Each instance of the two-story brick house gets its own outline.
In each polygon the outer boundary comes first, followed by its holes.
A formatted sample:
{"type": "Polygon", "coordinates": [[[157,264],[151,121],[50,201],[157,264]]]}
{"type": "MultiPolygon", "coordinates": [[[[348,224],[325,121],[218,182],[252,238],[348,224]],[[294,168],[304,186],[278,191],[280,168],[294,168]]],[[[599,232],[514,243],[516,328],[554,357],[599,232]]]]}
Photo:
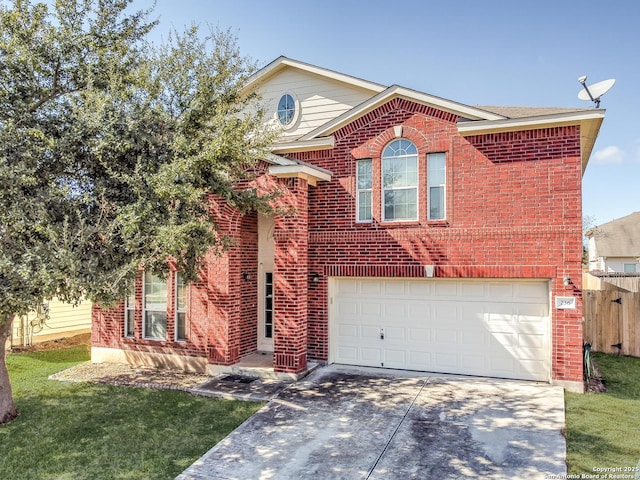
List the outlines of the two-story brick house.
{"type": "Polygon", "coordinates": [[[274,372],[303,375],[310,361],[545,381],[582,391],[581,228],[581,179],[605,113],[598,109],[472,107],[398,86],[388,87],[282,57],[255,73],[247,87],[258,89],[284,131],[254,184],[267,191],[278,187],[289,213],[270,217],[254,214],[242,215],[222,203],[216,204],[221,225],[238,242],[221,257],[208,257],[201,284],[184,285],[177,272],[164,282],[149,274],[142,274],[134,296],[113,310],[94,309],[92,361],[123,361],[169,365],[212,372],[256,352],[272,352],[274,372]]]}

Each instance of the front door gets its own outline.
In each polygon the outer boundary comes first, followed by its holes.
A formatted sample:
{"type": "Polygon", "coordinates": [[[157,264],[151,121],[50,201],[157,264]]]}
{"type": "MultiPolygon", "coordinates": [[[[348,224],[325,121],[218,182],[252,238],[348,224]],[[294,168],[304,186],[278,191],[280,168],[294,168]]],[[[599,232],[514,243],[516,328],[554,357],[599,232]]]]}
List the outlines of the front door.
{"type": "Polygon", "coordinates": [[[258,283],[258,321],[257,344],[258,350],[263,351],[273,351],[273,337],[274,333],[273,322],[274,290],[274,257],[275,247],[273,234],[274,226],[274,222],[273,217],[268,217],[260,215],[258,219],[258,256],[259,260],[258,283]]]}

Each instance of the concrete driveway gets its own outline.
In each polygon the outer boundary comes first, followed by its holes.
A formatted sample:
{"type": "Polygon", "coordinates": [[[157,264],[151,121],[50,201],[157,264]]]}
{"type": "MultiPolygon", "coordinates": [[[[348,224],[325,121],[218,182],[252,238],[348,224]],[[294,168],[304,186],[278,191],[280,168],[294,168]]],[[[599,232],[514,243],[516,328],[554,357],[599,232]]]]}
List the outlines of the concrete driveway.
{"type": "Polygon", "coordinates": [[[561,431],[564,427],[564,397],[562,388],[537,383],[450,376],[433,376],[385,370],[331,366],[318,369],[302,381],[293,384],[181,474],[178,480],[197,479],[372,479],[515,478],[540,479],[566,473],[565,459],[566,445],[561,431]]]}

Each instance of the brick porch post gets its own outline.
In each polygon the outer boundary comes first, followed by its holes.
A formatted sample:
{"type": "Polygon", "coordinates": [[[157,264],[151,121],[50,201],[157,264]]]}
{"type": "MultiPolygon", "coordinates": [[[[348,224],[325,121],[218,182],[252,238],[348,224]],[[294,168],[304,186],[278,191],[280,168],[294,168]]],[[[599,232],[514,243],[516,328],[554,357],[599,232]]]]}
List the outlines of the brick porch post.
{"type": "Polygon", "coordinates": [[[276,217],[274,234],[275,246],[274,297],[274,371],[297,374],[305,371],[307,367],[307,331],[308,327],[307,310],[308,270],[308,184],[306,180],[298,178],[282,179],[288,190],[283,199],[290,212],[276,217]]]}

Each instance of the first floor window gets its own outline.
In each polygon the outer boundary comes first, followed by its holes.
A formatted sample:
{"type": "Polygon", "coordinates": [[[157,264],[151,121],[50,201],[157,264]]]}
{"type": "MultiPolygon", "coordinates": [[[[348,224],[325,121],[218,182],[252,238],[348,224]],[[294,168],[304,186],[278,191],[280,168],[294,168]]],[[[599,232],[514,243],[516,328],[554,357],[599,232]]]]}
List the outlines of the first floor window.
{"type": "Polygon", "coordinates": [[[356,179],[357,195],[356,199],[357,203],[357,222],[370,222],[372,219],[372,159],[365,159],[363,160],[358,160],[356,164],[356,179]]]}
{"type": "Polygon", "coordinates": [[[427,163],[428,203],[429,220],[441,220],[445,218],[445,153],[434,153],[427,155],[427,163]]]}
{"type": "Polygon", "coordinates": [[[269,339],[273,338],[273,273],[268,271],[265,275],[265,293],[264,326],[264,338],[269,339]]]}
{"type": "Polygon", "coordinates": [[[144,306],[143,323],[143,336],[146,339],[161,340],[166,340],[167,300],[167,282],[150,272],[145,272],[144,276],[143,293],[144,306]]]}
{"type": "Polygon", "coordinates": [[[176,272],[175,291],[175,341],[186,341],[186,315],[187,293],[187,289],[185,281],[180,272],[176,272]]]}
{"type": "Polygon", "coordinates": [[[407,139],[398,139],[390,143],[384,150],[382,156],[382,179],[383,221],[409,221],[418,219],[418,155],[416,146],[407,139]]]}
{"type": "Polygon", "coordinates": [[[633,263],[625,263],[623,267],[624,273],[637,273],[638,271],[637,264],[633,263]]]}
{"type": "Polygon", "coordinates": [[[133,293],[125,299],[125,307],[124,330],[124,337],[134,337],[135,313],[135,293],[133,293]]]}

